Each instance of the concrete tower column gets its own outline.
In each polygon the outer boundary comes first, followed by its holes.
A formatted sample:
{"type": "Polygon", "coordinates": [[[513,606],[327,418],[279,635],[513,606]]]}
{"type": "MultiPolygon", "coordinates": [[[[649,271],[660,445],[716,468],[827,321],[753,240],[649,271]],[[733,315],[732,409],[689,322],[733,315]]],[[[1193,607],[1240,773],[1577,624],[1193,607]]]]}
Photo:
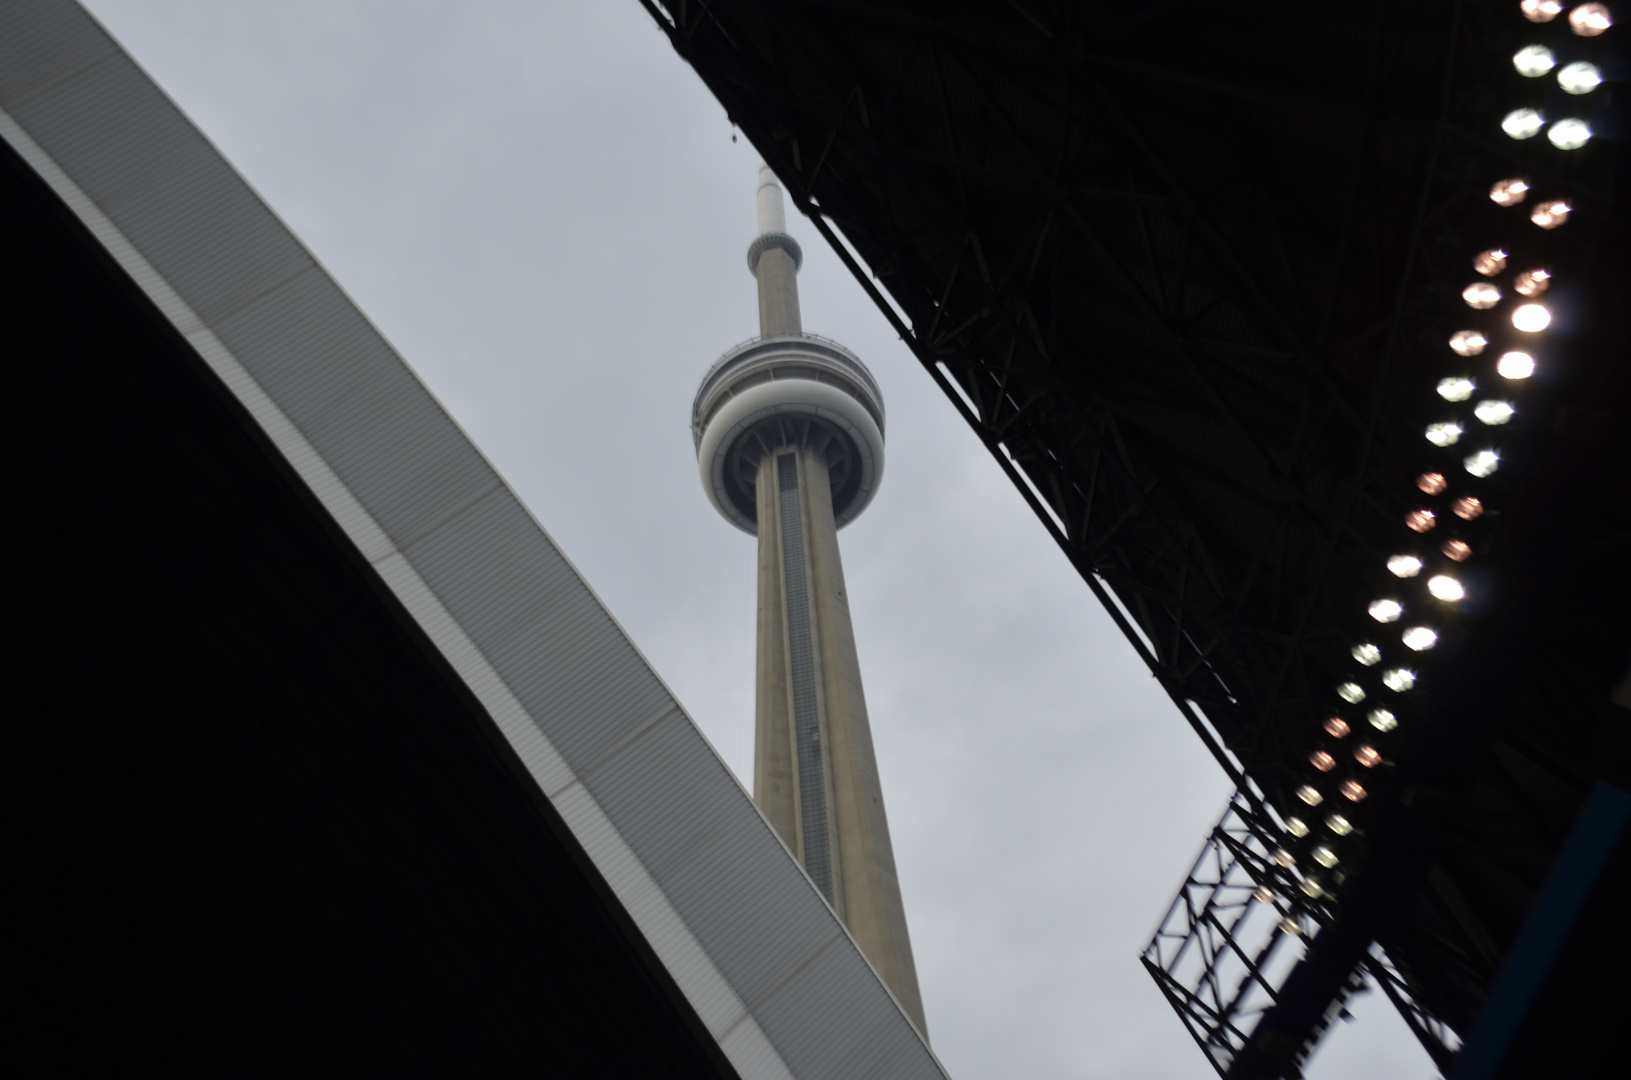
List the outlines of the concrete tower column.
{"type": "Polygon", "coordinates": [[[815,439],[790,440],[763,455],[756,475],[760,530],[757,694],[754,795],[761,807],[921,1031],[926,1029],[875,757],[834,520],[828,464],[819,433],[815,439]]]}
{"type": "Polygon", "coordinates": [[[803,255],[786,230],[781,190],[770,170],[761,169],[757,201],[760,234],[749,248],[748,263],[758,282],[762,337],[726,353],[705,377],[694,404],[693,423],[705,490],[727,520],[758,536],[758,623],[754,798],[921,1033],[926,1028],[871,735],[836,531],[866,508],[878,486],[883,464],[883,405],[876,384],[861,361],[838,344],[802,334],[796,277],[803,255]]]}

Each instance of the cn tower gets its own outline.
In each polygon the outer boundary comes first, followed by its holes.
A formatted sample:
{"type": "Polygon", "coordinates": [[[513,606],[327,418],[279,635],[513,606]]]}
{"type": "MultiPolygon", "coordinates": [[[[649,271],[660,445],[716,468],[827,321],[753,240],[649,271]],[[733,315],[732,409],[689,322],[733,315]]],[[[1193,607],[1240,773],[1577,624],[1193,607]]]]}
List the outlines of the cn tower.
{"type": "Polygon", "coordinates": [[[884,465],[884,406],[875,380],[860,359],[838,343],[803,333],[796,283],[803,253],[786,230],[782,191],[771,170],[761,168],[757,194],[758,234],[746,256],[758,284],[760,336],[730,350],[708,370],[694,400],[692,424],[703,486],[714,507],[732,524],[758,538],[757,682],[754,798],[920,1031],[926,1029],[882,796],[836,533],[865,509],[877,491],[884,465]]]}

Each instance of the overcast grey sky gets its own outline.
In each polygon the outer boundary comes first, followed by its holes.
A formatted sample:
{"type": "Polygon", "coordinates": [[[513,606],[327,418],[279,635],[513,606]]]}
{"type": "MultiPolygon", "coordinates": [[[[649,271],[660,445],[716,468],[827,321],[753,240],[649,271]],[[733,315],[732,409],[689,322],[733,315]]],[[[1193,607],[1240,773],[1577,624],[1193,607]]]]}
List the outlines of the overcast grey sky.
{"type": "MultiPolygon", "coordinates": [[[[732,136],[725,114],[633,0],[499,0],[464,4],[373,0],[92,0],[88,5],[289,224],[411,364],[579,567],[740,778],[751,784],[754,541],[718,518],[701,491],[687,424],[696,381],[720,352],[757,331],[755,290],[743,257],[754,230],[755,150],[732,136]]],[[[1006,480],[807,221],[789,223],[807,253],[801,284],[805,327],[851,346],[875,370],[888,406],[888,465],[879,498],[841,538],[866,689],[932,1042],[956,1078],[1207,1077],[1213,1074],[1136,959],[1228,796],[1227,782],[1006,480]]],[[[1315,1080],[1430,1077],[1432,1066],[1378,994],[1356,1002],[1357,1024],[1339,1025],[1309,1070],[1315,1080]]]]}

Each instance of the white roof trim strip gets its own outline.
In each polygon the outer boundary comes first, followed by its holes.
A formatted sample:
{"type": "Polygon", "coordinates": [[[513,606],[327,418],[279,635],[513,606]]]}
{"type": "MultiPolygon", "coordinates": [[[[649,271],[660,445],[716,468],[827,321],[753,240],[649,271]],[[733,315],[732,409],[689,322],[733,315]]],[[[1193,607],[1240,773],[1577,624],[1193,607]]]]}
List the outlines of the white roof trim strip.
{"type": "Polygon", "coordinates": [[[806,1077],[944,1077],[942,1068],[743,790],[563,555],[399,358],[214,149],[79,6],[66,0],[19,0],[0,9],[0,134],[46,181],[234,393],[475,694],[574,833],[739,1073],[748,1080],[806,1077]]]}

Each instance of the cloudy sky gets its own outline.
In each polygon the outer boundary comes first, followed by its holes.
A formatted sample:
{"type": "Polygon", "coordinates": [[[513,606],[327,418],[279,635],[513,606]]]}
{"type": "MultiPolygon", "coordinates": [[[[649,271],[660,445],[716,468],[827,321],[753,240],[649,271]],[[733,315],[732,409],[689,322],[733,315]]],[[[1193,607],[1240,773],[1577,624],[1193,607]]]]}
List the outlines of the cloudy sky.
{"type": "MultiPolygon", "coordinates": [[[[701,492],[687,422],[699,375],[727,347],[756,333],[756,294],[743,257],[754,230],[755,153],[634,0],[482,0],[463,4],[373,0],[91,0],[88,6],[260,192],[390,339],[573,559],[739,777],[751,784],[755,543],[716,516],[701,492]]],[[[811,227],[790,222],[807,255],[800,288],[806,328],[846,343],[871,365],[887,398],[889,458],[881,495],[841,539],[874,732],[933,1046],[955,1078],[1205,1078],[1213,1074],[1136,959],[1228,797],[1224,778],[1001,473],[811,227]]],[[[1372,993],[1328,1039],[1309,1071],[1314,1079],[1432,1076],[1434,1070],[1384,1000],[1372,993]]]]}

